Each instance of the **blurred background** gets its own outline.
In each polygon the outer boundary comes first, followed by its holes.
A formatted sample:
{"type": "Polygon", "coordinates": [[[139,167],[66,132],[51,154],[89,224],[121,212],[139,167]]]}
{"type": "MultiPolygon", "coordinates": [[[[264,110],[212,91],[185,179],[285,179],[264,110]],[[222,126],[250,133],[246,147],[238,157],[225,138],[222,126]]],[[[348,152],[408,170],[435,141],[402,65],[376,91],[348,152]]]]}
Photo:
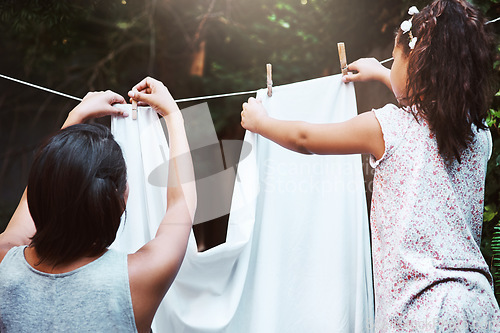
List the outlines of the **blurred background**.
{"type": "MultiPolygon", "coordinates": [[[[391,57],[395,29],[407,16],[409,6],[424,7],[430,1],[386,0],[157,0],[0,0],[0,73],[47,87],[81,98],[89,91],[110,89],[124,96],[133,85],[148,75],[163,81],[176,99],[265,88],[266,82],[266,63],[272,63],[274,86],[340,73],[337,42],[345,42],[349,63],[361,57],[373,57],[383,60],[391,57]]],[[[25,187],[34,151],[41,141],[59,129],[67,115],[78,102],[0,78],[0,233],[4,229],[15,209],[25,187]]],[[[495,96],[488,121],[495,141],[493,156],[489,163],[486,192],[482,251],[498,281],[496,287],[500,300],[500,196],[500,142],[498,128],[500,120],[500,97],[495,96]]],[[[240,125],[241,104],[251,95],[207,100],[219,140],[242,140],[244,132],[240,125]]],[[[391,91],[380,83],[355,84],[359,113],[394,102],[391,91]]],[[[227,225],[227,216],[194,227],[200,251],[224,242],[227,225]]],[[[499,0],[475,0],[477,4],[491,20],[500,16],[499,0]]],[[[363,156],[368,204],[371,197],[371,179],[373,172],[363,156]]],[[[196,104],[201,102],[180,104],[181,109],[196,104]]],[[[498,37],[500,22],[493,25],[498,37]]],[[[499,61],[495,65],[498,77],[499,61]]]]}

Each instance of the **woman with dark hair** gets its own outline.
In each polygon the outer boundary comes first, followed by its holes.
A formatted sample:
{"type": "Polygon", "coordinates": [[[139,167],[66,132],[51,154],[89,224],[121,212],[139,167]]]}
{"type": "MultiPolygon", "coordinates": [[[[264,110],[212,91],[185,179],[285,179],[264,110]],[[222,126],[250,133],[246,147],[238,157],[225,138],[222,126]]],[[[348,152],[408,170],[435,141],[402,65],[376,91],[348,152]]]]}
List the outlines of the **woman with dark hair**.
{"type": "Polygon", "coordinates": [[[29,177],[27,188],[7,228],[0,236],[0,332],[149,332],[154,314],[176,275],[184,256],[196,206],[196,195],[192,162],[186,137],[182,115],[166,87],[161,82],[147,77],[134,87],[129,95],[132,99],[149,105],[165,118],[169,134],[170,154],[167,195],[167,210],[155,237],[135,253],[127,255],[107,248],[115,238],[126,205],[128,194],[126,167],[121,150],[108,128],[101,125],[80,124],[88,119],[108,115],[129,116],[112,105],[126,102],[122,97],[110,91],[89,93],[77,107],[71,111],[62,129],[41,146],[35,157],[29,177]]]}
{"type": "Polygon", "coordinates": [[[377,80],[386,84],[393,92],[401,106],[390,105],[362,114],[343,123],[319,124],[279,120],[268,116],[262,104],[252,98],[243,106],[241,126],[295,151],[307,154],[344,154],[371,153],[371,163],[375,170],[370,222],[371,226],[375,297],[375,332],[500,332],[500,312],[493,293],[492,277],[480,250],[486,167],[492,146],[490,134],[485,124],[491,90],[491,74],[493,66],[493,39],[480,12],[465,0],[436,0],[419,12],[415,7],[410,8],[411,19],[404,21],[397,33],[393,53],[394,61],[390,71],[374,59],[361,59],[348,66],[349,70],[358,72],[344,76],[344,82],[377,80]]]}

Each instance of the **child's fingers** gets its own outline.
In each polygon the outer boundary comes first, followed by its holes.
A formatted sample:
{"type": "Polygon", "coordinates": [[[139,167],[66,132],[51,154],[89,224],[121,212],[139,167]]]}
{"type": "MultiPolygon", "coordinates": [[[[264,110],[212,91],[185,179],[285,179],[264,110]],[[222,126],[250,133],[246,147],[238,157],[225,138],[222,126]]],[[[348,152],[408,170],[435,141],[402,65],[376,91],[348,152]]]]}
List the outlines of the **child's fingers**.
{"type": "Polygon", "coordinates": [[[359,76],[359,74],[358,73],[354,74],[352,73],[348,73],[350,74],[345,75],[342,77],[342,81],[345,83],[352,82],[356,82],[359,76]]]}
{"type": "Polygon", "coordinates": [[[260,100],[255,99],[257,98],[251,97],[248,100],[248,105],[254,105],[260,102],[258,101],[260,100]]]}
{"type": "Polygon", "coordinates": [[[349,70],[347,71],[359,71],[358,62],[359,61],[356,61],[348,65],[347,69],[349,70]]]}

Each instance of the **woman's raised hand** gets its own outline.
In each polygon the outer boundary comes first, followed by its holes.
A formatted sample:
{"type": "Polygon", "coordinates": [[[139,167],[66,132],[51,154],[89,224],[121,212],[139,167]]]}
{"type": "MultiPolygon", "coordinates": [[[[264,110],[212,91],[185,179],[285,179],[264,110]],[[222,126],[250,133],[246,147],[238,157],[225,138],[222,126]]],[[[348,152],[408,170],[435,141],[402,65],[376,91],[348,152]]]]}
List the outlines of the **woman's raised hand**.
{"type": "Polygon", "coordinates": [[[63,126],[63,128],[84,122],[92,118],[97,118],[109,115],[118,115],[126,117],[129,115],[122,110],[113,106],[113,104],[122,104],[126,103],[125,99],[120,95],[109,90],[106,91],[92,92],[87,93],[83,99],[69,114],[63,126]]]}
{"type": "Polygon", "coordinates": [[[131,99],[150,106],[158,113],[164,116],[180,111],[173,98],[168,90],[162,82],[150,77],[147,77],[134,86],[128,95],[131,99]]]}

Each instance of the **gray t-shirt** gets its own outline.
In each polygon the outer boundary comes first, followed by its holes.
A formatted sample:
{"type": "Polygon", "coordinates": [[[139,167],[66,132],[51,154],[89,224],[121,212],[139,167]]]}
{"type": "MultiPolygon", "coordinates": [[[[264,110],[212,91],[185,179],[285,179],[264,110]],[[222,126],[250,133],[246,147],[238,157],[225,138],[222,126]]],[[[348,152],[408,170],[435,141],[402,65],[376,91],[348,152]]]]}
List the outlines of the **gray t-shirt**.
{"type": "Polygon", "coordinates": [[[24,252],[25,246],[12,248],[0,264],[0,332],[93,332],[137,332],[133,311],[128,276],[127,255],[113,250],[109,250],[99,258],[88,264],[70,272],[59,274],[50,274],[38,271],[29,265],[25,259],[24,252]]]}

